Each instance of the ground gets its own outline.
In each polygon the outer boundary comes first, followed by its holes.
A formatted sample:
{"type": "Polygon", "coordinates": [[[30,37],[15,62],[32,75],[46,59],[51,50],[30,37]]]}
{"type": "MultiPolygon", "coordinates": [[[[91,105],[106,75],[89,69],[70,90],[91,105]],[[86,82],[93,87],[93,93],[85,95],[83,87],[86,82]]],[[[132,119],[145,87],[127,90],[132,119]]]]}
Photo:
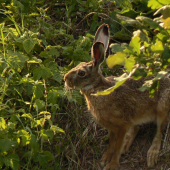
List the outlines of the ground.
{"type": "MultiPolygon", "coordinates": [[[[62,156],[63,156],[61,164],[61,170],[102,170],[100,163],[101,158],[103,154],[107,148],[108,144],[108,135],[107,130],[99,126],[93,119],[90,114],[87,110],[86,106],[79,106],[71,104],[67,107],[69,108],[67,114],[63,117],[62,117],[61,121],[65,120],[66,122],[61,124],[66,124],[65,130],[66,132],[66,136],[65,140],[67,144],[67,146],[62,156]],[[67,116],[67,122],[66,120],[67,116]]],[[[146,159],[148,149],[151,145],[154,135],[156,131],[156,127],[154,124],[140,125],[140,129],[128,153],[121,156],[120,161],[120,170],[170,170],[170,126],[167,130],[166,126],[165,131],[164,137],[162,141],[162,145],[158,162],[153,168],[148,168],[146,159]]]]}

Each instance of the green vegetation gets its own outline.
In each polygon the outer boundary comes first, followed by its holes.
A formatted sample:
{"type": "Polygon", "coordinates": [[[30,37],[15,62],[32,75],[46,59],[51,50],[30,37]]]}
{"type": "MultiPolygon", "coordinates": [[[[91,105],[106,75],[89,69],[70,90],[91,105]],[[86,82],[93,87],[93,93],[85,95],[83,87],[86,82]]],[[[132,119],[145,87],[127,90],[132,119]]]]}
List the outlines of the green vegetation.
{"type": "MultiPolygon", "coordinates": [[[[100,159],[99,151],[97,146],[101,145],[101,141],[105,141],[107,138],[102,130],[99,136],[95,137],[94,128],[89,124],[90,118],[83,110],[85,105],[81,95],[76,90],[66,94],[64,87],[63,76],[70,69],[82,61],[89,61],[90,57],[89,53],[93,40],[96,29],[103,23],[108,23],[111,30],[111,51],[115,54],[108,56],[107,63],[110,68],[117,65],[115,74],[119,74],[119,68],[123,66],[127,76],[120,80],[119,85],[123,83],[129,75],[136,71],[133,76],[136,80],[142,76],[157,75],[154,79],[146,82],[144,86],[141,90],[150,89],[151,96],[159,84],[158,80],[165,76],[168,71],[167,67],[170,62],[170,0],[164,0],[160,1],[152,0],[105,0],[101,1],[95,0],[54,0],[50,1],[40,0],[4,0],[0,4],[0,169],[28,170],[43,169],[98,169],[98,163],[96,166],[95,161],[100,159]],[[92,132],[87,140],[88,131],[92,132]],[[88,154],[91,152],[93,156],[88,154]]],[[[110,71],[104,66],[105,74],[110,74],[110,71]]]]}

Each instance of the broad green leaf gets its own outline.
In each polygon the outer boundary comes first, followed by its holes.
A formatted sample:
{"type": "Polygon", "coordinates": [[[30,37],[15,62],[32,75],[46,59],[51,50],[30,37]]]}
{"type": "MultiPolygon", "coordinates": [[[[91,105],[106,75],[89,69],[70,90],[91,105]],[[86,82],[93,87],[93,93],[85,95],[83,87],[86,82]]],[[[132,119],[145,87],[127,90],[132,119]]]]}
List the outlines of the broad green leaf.
{"type": "Polygon", "coordinates": [[[18,123],[8,122],[7,126],[9,130],[10,129],[15,129],[16,128],[16,124],[18,123]]]}
{"type": "Polygon", "coordinates": [[[31,128],[36,127],[40,125],[41,125],[41,124],[40,120],[33,120],[35,121],[31,121],[31,128]]]}
{"type": "Polygon", "coordinates": [[[169,8],[165,8],[167,9],[164,9],[162,13],[163,15],[164,16],[160,19],[162,20],[164,24],[163,27],[167,29],[170,29],[170,9],[169,8]]]}
{"type": "Polygon", "coordinates": [[[25,39],[23,42],[23,45],[24,49],[28,54],[32,51],[34,47],[37,42],[37,40],[35,39],[27,38],[29,39],[25,39]]]}
{"type": "Polygon", "coordinates": [[[64,76],[63,77],[63,73],[59,71],[55,71],[57,72],[54,72],[52,79],[53,79],[59,83],[60,85],[62,81],[64,76]]]}
{"type": "Polygon", "coordinates": [[[7,59],[8,62],[12,68],[13,68],[19,72],[21,72],[25,65],[27,60],[29,59],[28,56],[27,56],[21,52],[14,52],[9,50],[8,52],[7,59]]]}
{"type": "Polygon", "coordinates": [[[111,68],[115,66],[116,65],[123,65],[124,67],[126,60],[126,54],[121,52],[116,53],[118,54],[111,55],[107,58],[106,62],[109,68],[111,68]]]}
{"type": "Polygon", "coordinates": [[[43,111],[38,114],[39,115],[51,115],[51,113],[47,111],[43,111]]]}
{"type": "Polygon", "coordinates": [[[40,135],[42,135],[40,136],[47,140],[48,139],[48,135],[44,132],[47,131],[45,129],[41,129],[40,135]]]}
{"type": "Polygon", "coordinates": [[[49,128],[56,133],[65,133],[64,130],[55,125],[53,125],[49,128]]]}
{"type": "Polygon", "coordinates": [[[5,139],[0,139],[0,153],[6,152],[13,148],[16,144],[17,143],[8,138],[5,139]]]}
{"type": "Polygon", "coordinates": [[[51,152],[49,151],[44,151],[38,154],[38,158],[39,164],[43,167],[49,166],[48,165],[48,163],[53,160],[53,156],[51,152]]]}
{"type": "Polygon", "coordinates": [[[60,54],[58,50],[54,48],[51,48],[48,52],[48,54],[53,56],[58,57],[60,56],[60,54]]]}
{"type": "Polygon", "coordinates": [[[95,95],[94,93],[95,96],[104,95],[108,95],[112,92],[117,88],[123,84],[127,79],[127,78],[124,79],[116,83],[115,86],[112,87],[100,92],[97,92],[95,95]]]}
{"type": "Polygon", "coordinates": [[[41,67],[35,68],[33,72],[33,76],[34,80],[39,80],[41,78],[45,79],[49,78],[52,74],[49,68],[42,66],[41,67]]]}
{"type": "Polygon", "coordinates": [[[45,106],[45,102],[43,100],[37,99],[36,99],[34,103],[34,107],[39,110],[43,109],[45,106]]]}
{"type": "Polygon", "coordinates": [[[132,51],[137,53],[138,56],[140,53],[140,36],[139,38],[140,32],[137,33],[137,34],[133,36],[129,45],[131,48],[129,48],[133,50],[132,51]]]}
{"type": "Polygon", "coordinates": [[[44,88],[42,84],[36,84],[38,85],[34,85],[33,88],[33,94],[35,98],[40,98],[44,96],[44,88]]]}
{"type": "Polygon", "coordinates": [[[160,79],[164,78],[167,74],[169,72],[164,71],[160,71],[160,73],[159,71],[154,79],[154,81],[160,80],[160,79]]]}
{"type": "Polygon", "coordinates": [[[51,120],[51,113],[46,111],[43,111],[38,114],[40,115],[44,115],[44,118],[49,120],[50,118],[51,120]]]}
{"type": "Polygon", "coordinates": [[[0,117],[0,130],[2,130],[6,129],[6,123],[4,118],[2,117],[0,117]]]}
{"type": "Polygon", "coordinates": [[[127,44],[123,43],[121,45],[117,43],[114,43],[110,45],[110,47],[112,51],[112,52],[116,53],[119,52],[123,52],[123,51],[127,46],[127,44]]]}
{"type": "Polygon", "coordinates": [[[42,129],[41,132],[41,136],[46,139],[50,139],[51,140],[54,136],[54,135],[53,131],[48,129],[49,130],[42,129]]]}
{"type": "Polygon", "coordinates": [[[135,25],[139,24],[137,21],[129,17],[123,16],[118,14],[116,15],[118,19],[125,21],[127,24],[131,25],[135,25]]]}
{"type": "Polygon", "coordinates": [[[21,117],[25,117],[30,119],[33,120],[33,116],[29,113],[25,113],[21,115],[21,117]]]}
{"type": "MultiPolygon", "coordinates": [[[[80,104],[82,104],[82,96],[78,91],[74,90],[73,91],[69,91],[67,94],[66,92],[67,98],[70,102],[76,102],[80,104]]],[[[64,96],[62,95],[64,94],[60,93],[61,96],[64,96]]],[[[59,92],[59,91],[58,90],[58,92],[59,92]]]]}
{"type": "Polygon", "coordinates": [[[21,137],[22,141],[22,145],[24,146],[29,144],[31,139],[29,132],[26,132],[28,131],[21,129],[23,130],[19,130],[17,133],[18,137],[21,137]]]}
{"type": "Polygon", "coordinates": [[[127,58],[125,63],[125,67],[129,73],[130,72],[131,72],[134,66],[135,62],[135,61],[134,57],[129,57],[130,58],[127,58]]]}
{"type": "Polygon", "coordinates": [[[32,57],[32,59],[28,60],[27,63],[35,64],[36,63],[42,63],[42,60],[37,58],[38,57],[32,57]]]}
{"type": "Polygon", "coordinates": [[[116,32],[113,37],[113,38],[123,40],[121,41],[125,40],[123,41],[128,40],[128,42],[131,38],[131,35],[130,35],[126,33],[122,30],[117,32],[116,32]]]}
{"type": "Polygon", "coordinates": [[[49,103],[56,104],[57,102],[57,98],[58,100],[59,95],[58,91],[54,89],[50,90],[47,96],[47,99],[49,103]]]}
{"type": "Polygon", "coordinates": [[[162,53],[164,49],[162,42],[157,39],[155,44],[153,45],[151,45],[151,50],[154,52],[158,53],[162,53]]]}
{"type": "Polygon", "coordinates": [[[148,3],[148,7],[151,7],[152,9],[156,9],[160,8],[165,5],[170,4],[170,0],[149,0],[148,3]]]}
{"type": "Polygon", "coordinates": [[[136,17],[136,20],[140,21],[146,26],[150,26],[151,29],[161,29],[161,27],[160,27],[158,22],[157,24],[157,22],[152,20],[151,18],[143,16],[140,16],[136,17]]]}
{"type": "Polygon", "coordinates": [[[37,137],[33,134],[31,134],[31,138],[30,143],[31,148],[35,150],[33,151],[37,151],[39,149],[39,145],[37,141],[37,137]]]}
{"type": "Polygon", "coordinates": [[[3,160],[6,166],[9,167],[14,170],[18,170],[19,168],[19,164],[20,160],[19,162],[19,156],[16,154],[10,154],[6,156],[5,156],[3,160]]]}

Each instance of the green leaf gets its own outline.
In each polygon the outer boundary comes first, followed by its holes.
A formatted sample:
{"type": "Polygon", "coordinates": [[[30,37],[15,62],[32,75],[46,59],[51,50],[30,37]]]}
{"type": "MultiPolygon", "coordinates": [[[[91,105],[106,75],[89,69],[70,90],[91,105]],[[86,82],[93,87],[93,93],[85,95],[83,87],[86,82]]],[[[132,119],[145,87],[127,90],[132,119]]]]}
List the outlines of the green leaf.
{"type": "Polygon", "coordinates": [[[170,4],[170,0],[149,0],[148,3],[148,7],[151,7],[152,9],[156,9],[160,8],[165,5],[170,4]]]}
{"type": "Polygon", "coordinates": [[[15,52],[8,50],[7,60],[11,67],[18,71],[19,72],[21,72],[23,68],[24,67],[27,60],[29,59],[28,56],[25,55],[21,52],[15,52]]]}
{"type": "Polygon", "coordinates": [[[129,45],[134,53],[136,52],[138,56],[140,53],[140,36],[139,38],[140,32],[136,32],[137,34],[133,36],[129,45]]]}
{"type": "Polygon", "coordinates": [[[115,86],[112,87],[100,92],[97,92],[95,95],[94,93],[95,96],[104,95],[108,95],[112,92],[117,88],[123,84],[127,79],[127,78],[124,79],[116,83],[115,86]]]}
{"type": "Polygon", "coordinates": [[[0,117],[0,130],[2,130],[6,129],[6,123],[4,118],[2,117],[0,117]]]}
{"type": "Polygon", "coordinates": [[[106,62],[109,68],[111,68],[115,66],[116,65],[123,65],[124,67],[126,60],[126,54],[121,52],[116,53],[118,54],[111,55],[107,58],[106,62]]]}
{"type": "Polygon", "coordinates": [[[58,71],[54,72],[54,74],[52,78],[60,84],[61,84],[61,83],[63,79],[63,73],[58,71]]]}
{"type": "Polygon", "coordinates": [[[154,81],[160,80],[160,79],[164,78],[167,74],[169,72],[164,71],[160,71],[160,73],[159,71],[154,79],[154,81]]]}
{"type": "Polygon", "coordinates": [[[42,151],[44,152],[39,153],[37,156],[39,164],[43,167],[47,167],[49,162],[53,160],[53,156],[51,152],[47,151],[42,151]]]}
{"type": "Polygon", "coordinates": [[[65,133],[64,130],[55,125],[51,125],[50,129],[56,133],[65,133]]]}
{"type": "Polygon", "coordinates": [[[27,63],[35,64],[38,63],[42,63],[42,60],[37,58],[38,57],[32,57],[32,59],[28,60],[27,63]]]}
{"type": "Polygon", "coordinates": [[[8,151],[13,148],[16,144],[17,143],[7,138],[5,139],[0,139],[0,153],[8,151]]]}
{"type": "Polygon", "coordinates": [[[116,14],[117,18],[126,22],[126,24],[133,25],[137,25],[139,23],[137,21],[129,17],[125,16],[124,16],[117,14],[117,16],[116,14]]]}
{"type": "Polygon", "coordinates": [[[162,53],[164,49],[162,42],[163,41],[160,41],[157,39],[155,44],[153,45],[151,45],[151,50],[156,53],[162,53]]]}
{"type": "Polygon", "coordinates": [[[43,100],[37,99],[36,99],[34,103],[34,107],[39,110],[43,109],[45,106],[45,102],[43,100]]]}
{"type": "Polygon", "coordinates": [[[139,16],[135,18],[137,19],[136,20],[140,21],[146,26],[150,26],[151,29],[162,29],[159,24],[160,23],[156,23],[158,22],[152,20],[151,18],[143,16],[139,16]]]}
{"type": "Polygon", "coordinates": [[[125,67],[126,68],[128,72],[131,72],[134,66],[135,62],[134,56],[133,58],[132,56],[130,57],[127,59],[126,58],[125,67]]]}
{"type": "Polygon", "coordinates": [[[34,47],[37,42],[37,40],[35,39],[27,38],[29,39],[25,39],[23,42],[23,46],[25,51],[29,54],[31,51],[31,49],[32,51],[34,47]]]}
{"type": "Polygon", "coordinates": [[[36,84],[38,85],[34,85],[33,88],[33,94],[35,98],[40,98],[44,96],[44,88],[42,84],[36,84]]]}
{"type": "Polygon", "coordinates": [[[21,117],[25,117],[30,119],[33,120],[33,116],[29,113],[24,113],[24,115],[23,113],[21,117]]]}
{"type": "Polygon", "coordinates": [[[17,133],[18,137],[21,137],[22,141],[22,145],[24,146],[29,144],[31,139],[29,132],[26,132],[28,131],[21,129],[23,130],[19,130],[17,133]]]}
{"type": "Polygon", "coordinates": [[[163,26],[165,29],[170,29],[170,8],[169,10],[170,6],[169,8],[165,8],[162,13],[163,15],[163,17],[161,19],[163,22],[164,23],[163,26]]]}
{"type": "Polygon", "coordinates": [[[124,50],[127,46],[127,44],[123,43],[121,45],[117,43],[112,43],[110,46],[111,49],[113,53],[123,52],[124,50]]]}
{"type": "Polygon", "coordinates": [[[51,76],[51,72],[49,68],[42,66],[38,68],[35,68],[33,72],[33,76],[34,80],[39,80],[41,78],[46,79],[50,77],[51,76]]]}
{"type": "Polygon", "coordinates": [[[57,98],[58,100],[59,95],[58,91],[54,89],[50,90],[47,96],[47,99],[49,103],[56,104],[57,102],[57,98]]]}
{"type": "Polygon", "coordinates": [[[31,138],[30,143],[31,148],[33,148],[35,152],[39,149],[39,145],[37,141],[37,137],[33,134],[31,134],[31,138]]]}
{"type": "Polygon", "coordinates": [[[19,156],[16,154],[10,154],[5,157],[3,158],[5,159],[3,159],[6,166],[9,167],[10,167],[14,170],[18,170],[19,168],[19,156]]]}
{"type": "Polygon", "coordinates": [[[54,48],[51,48],[48,53],[48,54],[53,56],[58,57],[60,56],[60,54],[58,50],[54,48]]]}
{"type": "Polygon", "coordinates": [[[54,135],[53,131],[48,129],[49,130],[41,129],[41,137],[45,138],[46,139],[50,139],[51,140],[54,136],[54,135]]]}

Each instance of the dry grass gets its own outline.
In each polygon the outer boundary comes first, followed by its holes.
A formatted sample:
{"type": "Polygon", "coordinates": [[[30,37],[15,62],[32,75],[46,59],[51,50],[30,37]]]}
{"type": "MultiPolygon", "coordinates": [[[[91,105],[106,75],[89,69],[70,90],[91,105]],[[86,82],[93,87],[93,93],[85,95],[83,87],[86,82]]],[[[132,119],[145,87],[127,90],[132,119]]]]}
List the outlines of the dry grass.
{"type": "MultiPolygon", "coordinates": [[[[61,117],[60,122],[60,126],[65,130],[66,134],[63,144],[63,151],[60,157],[60,170],[102,170],[102,167],[100,166],[100,162],[102,155],[106,149],[108,144],[108,135],[107,131],[95,123],[90,114],[84,105],[82,106],[76,104],[70,103],[69,104],[65,115],[61,117]]],[[[133,143],[128,153],[121,156],[120,163],[120,170],[168,170],[170,167],[170,129],[166,131],[167,133],[165,136],[166,140],[163,141],[164,148],[160,152],[160,156],[157,165],[153,168],[148,168],[146,161],[147,152],[152,142],[154,135],[156,131],[156,126],[154,124],[141,126],[140,130],[133,143]]]]}

